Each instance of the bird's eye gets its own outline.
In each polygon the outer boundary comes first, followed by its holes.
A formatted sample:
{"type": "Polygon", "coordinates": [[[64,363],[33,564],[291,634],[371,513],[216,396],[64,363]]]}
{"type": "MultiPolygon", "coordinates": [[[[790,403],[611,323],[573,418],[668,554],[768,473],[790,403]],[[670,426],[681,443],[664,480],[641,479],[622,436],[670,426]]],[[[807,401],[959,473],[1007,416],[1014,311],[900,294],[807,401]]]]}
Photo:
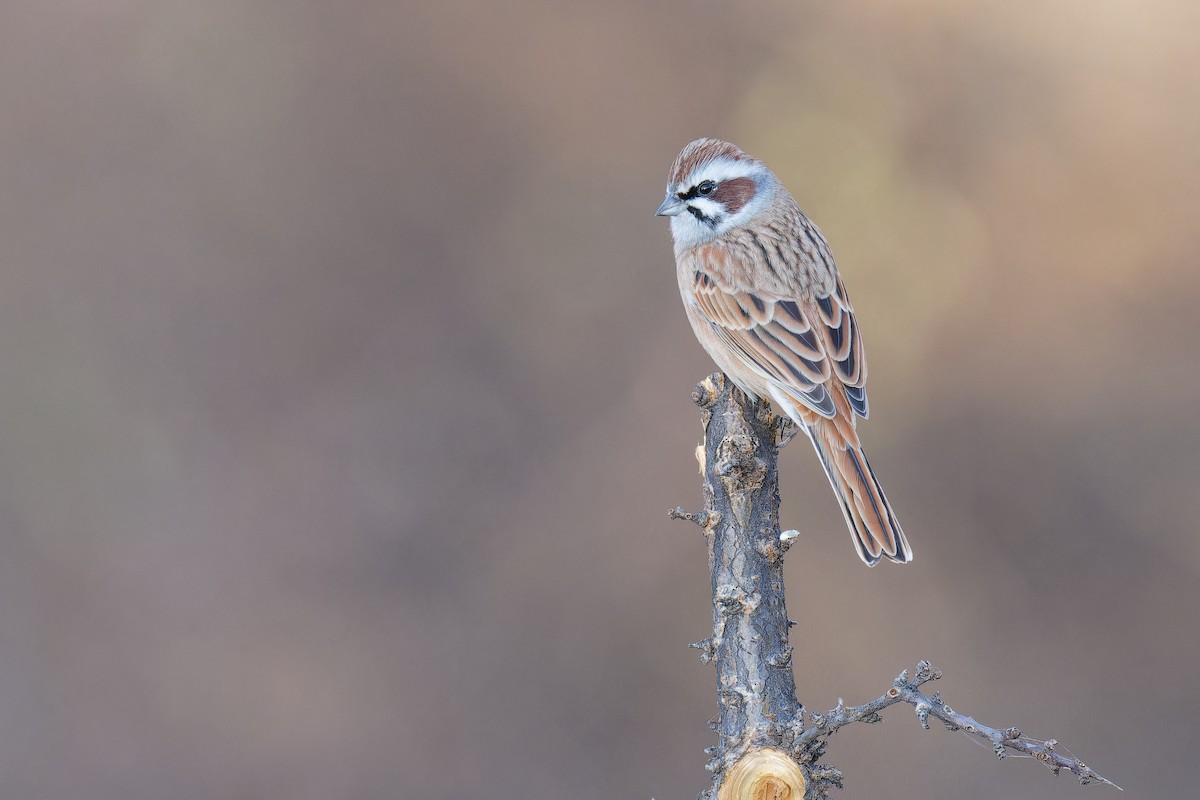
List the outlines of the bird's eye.
{"type": "Polygon", "coordinates": [[[716,183],[710,180],[705,180],[698,185],[697,190],[701,196],[707,196],[712,194],[716,189],[716,183]]]}

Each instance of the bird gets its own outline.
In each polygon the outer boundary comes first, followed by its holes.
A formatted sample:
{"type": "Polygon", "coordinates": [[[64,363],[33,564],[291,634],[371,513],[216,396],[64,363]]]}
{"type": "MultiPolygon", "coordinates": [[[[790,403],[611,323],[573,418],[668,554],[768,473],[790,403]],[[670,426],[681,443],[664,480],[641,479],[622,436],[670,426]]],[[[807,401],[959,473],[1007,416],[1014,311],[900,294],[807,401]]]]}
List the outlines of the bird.
{"type": "Polygon", "coordinates": [[[679,286],[687,316],[699,342],[728,378],[752,399],[772,400],[810,439],[838,500],[859,557],[870,567],[884,559],[902,564],[912,560],[912,550],[882,488],[869,465],[856,430],[856,417],[868,417],[867,366],[858,322],[825,237],[766,164],[727,141],[704,137],[685,145],[668,172],[666,197],[655,214],[670,218],[679,286]]]}

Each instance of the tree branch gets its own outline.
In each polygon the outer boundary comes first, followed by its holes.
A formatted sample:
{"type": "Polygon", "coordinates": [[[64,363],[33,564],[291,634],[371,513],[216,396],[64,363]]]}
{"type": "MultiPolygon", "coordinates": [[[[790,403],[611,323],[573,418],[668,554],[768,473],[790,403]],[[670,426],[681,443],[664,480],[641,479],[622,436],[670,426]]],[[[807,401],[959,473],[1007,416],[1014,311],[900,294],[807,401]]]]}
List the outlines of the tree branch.
{"type": "Polygon", "coordinates": [[[928,697],[918,689],[924,684],[942,677],[941,671],[934,669],[928,661],[922,660],[916,666],[915,673],[911,679],[908,670],[901,671],[890,689],[878,698],[856,707],[846,709],[841,702],[826,714],[810,713],[811,725],[796,739],[796,751],[811,760],[820,756],[824,740],[841,728],[854,722],[876,723],[882,721],[879,712],[892,705],[904,702],[914,706],[919,723],[923,729],[930,730],[929,718],[933,717],[941,721],[947,730],[964,732],[989,744],[998,758],[1004,759],[1009,749],[1028,755],[1043,763],[1056,775],[1064,768],[1074,774],[1082,785],[1098,782],[1122,789],[1111,781],[1096,773],[1081,760],[1058,752],[1056,739],[1042,740],[1026,736],[1015,726],[1000,730],[980,723],[971,717],[955,711],[941,699],[939,691],[928,697]]]}
{"type": "Polygon", "coordinates": [[[1065,768],[1077,776],[1081,784],[1096,782],[1116,786],[1075,758],[1056,751],[1056,741],[1032,739],[1013,727],[1003,730],[988,727],[944,704],[938,692],[926,697],[919,687],[942,676],[926,661],[919,662],[912,678],[905,669],[882,697],[849,709],[841,703],[826,714],[809,713],[810,726],[805,727],[805,710],[796,697],[788,632],[781,559],[799,535],[794,531],[780,532],[777,451],[799,431],[789,419],[773,416],[767,403],[751,401],[719,372],[699,383],[692,396],[701,409],[706,442],[696,456],[702,463],[705,510],[691,514],[678,507],[668,512],[672,518],[690,521],[703,528],[708,547],[713,605],[713,635],[689,646],[699,649],[703,663],[716,662],[719,714],[710,724],[718,734],[718,745],[706,749],[713,784],[700,795],[701,800],[818,800],[843,783],[839,769],[818,763],[833,733],[852,722],[879,723],[881,710],[901,702],[912,704],[922,728],[928,729],[930,716],[940,720],[948,730],[963,732],[988,743],[1000,759],[1010,750],[1036,757],[1056,774],[1065,768]]]}

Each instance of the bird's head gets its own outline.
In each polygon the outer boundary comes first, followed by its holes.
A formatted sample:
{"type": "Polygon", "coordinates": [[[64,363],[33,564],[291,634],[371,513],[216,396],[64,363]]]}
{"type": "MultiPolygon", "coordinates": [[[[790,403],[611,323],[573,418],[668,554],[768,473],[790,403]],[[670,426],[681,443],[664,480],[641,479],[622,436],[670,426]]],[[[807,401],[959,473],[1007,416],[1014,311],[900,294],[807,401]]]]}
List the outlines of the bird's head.
{"type": "Polygon", "coordinates": [[[665,198],[656,215],[671,217],[671,228],[677,250],[702,245],[734,228],[744,226],[768,206],[777,188],[778,182],[764,164],[728,142],[708,138],[696,140],[686,145],[675,160],[669,173],[665,198]]]}

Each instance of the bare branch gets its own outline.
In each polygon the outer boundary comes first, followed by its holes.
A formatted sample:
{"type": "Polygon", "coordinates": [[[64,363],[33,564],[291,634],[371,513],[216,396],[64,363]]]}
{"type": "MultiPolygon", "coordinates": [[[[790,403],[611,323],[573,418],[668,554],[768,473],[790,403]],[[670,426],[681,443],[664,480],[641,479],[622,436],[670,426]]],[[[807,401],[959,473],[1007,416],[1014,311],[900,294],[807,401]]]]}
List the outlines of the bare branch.
{"type": "Polygon", "coordinates": [[[783,587],[782,556],[795,537],[781,537],[778,517],[779,501],[776,460],[779,444],[796,432],[794,424],[779,421],[766,404],[750,400],[719,372],[702,381],[692,398],[701,407],[705,433],[703,482],[706,510],[691,515],[678,508],[669,516],[692,520],[704,526],[709,555],[713,610],[712,635],[690,646],[700,650],[702,662],[716,664],[718,711],[715,727],[719,743],[707,751],[714,783],[702,796],[722,800],[777,796],[803,797],[806,783],[804,767],[790,749],[802,726],[803,707],[796,700],[783,587]]]}
{"type": "Polygon", "coordinates": [[[844,707],[841,702],[826,714],[810,714],[813,724],[797,737],[796,750],[818,757],[824,746],[823,740],[844,726],[856,722],[874,723],[883,720],[879,713],[889,706],[904,702],[914,706],[920,726],[928,731],[930,716],[940,720],[947,730],[964,732],[987,743],[999,758],[1003,759],[1010,750],[1028,755],[1043,763],[1057,775],[1063,768],[1074,774],[1083,786],[1095,782],[1122,788],[1095,772],[1079,759],[1057,751],[1057,740],[1043,740],[1025,736],[1016,726],[1001,730],[983,724],[971,717],[953,710],[936,692],[930,697],[919,690],[922,685],[942,677],[940,670],[934,669],[928,661],[922,660],[916,665],[915,674],[910,678],[908,670],[904,670],[884,694],[870,702],[851,708],[844,707]]]}

